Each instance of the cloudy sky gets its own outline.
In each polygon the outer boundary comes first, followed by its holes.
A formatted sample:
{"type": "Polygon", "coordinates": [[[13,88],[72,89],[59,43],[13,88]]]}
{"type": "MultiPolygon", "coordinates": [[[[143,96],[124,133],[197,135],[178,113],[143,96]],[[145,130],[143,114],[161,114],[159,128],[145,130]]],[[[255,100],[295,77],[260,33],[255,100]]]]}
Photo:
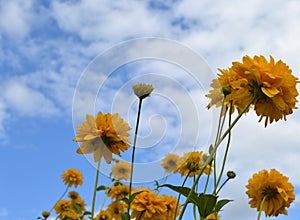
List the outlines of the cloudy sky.
{"type": "MultiPolygon", "coordinates": [[[[60,0],[46,1],[30,0],[26,1],[15,0],[0,2],[0,159],[2,176],[0,180],[0,220],[31,220],[36,218],[42,210],[50,209],[64,189],[59,175],[71,166],[84,172],[84,185],[78,189],[89,205],[94,178],[94,168],[89,159],[75,153],[78,145],[72,141],[75,126],[83,121],[86,113],[95,114],[99,111],[118,113],[134,128],[137,102],[131,90],[132,85],[139,82],[151,83],[155,88],[152,96],[143,103],[142,122],[138,141],[136,182],[141,182],[159,178],[164,174],[159,168],[160,161],[167,152],[183,153],[194,148],[206,150],[213,135],[216,112],[205,109],[208,101],[204,96],[208,91],[208,85],[217,72],[217,68],[226,68],[234,61],[240,61],[244,55],[272,55],[277,60],[281,59],[288,64],[296,76],[300,77],[299,51],[300,47],[300,2],[293,0],[240,1],[234,0],[223,1],[191,0],[179,1],[173,0],[159,1],[60,0]],[[138,175],[146,169],[149,175],[138,175]]],[[[300,114],[298,109],[286,119],[265,128],[252,111],[241,119],[234,131],[227,169],[236,170],[237,178],[225,187],[221,197],[236,200],[221,213],[222,219],[255,219],[256,211],[248,207],[245,186],[252,174],[262,169],[276,168],[289,177],[299,196],[300,183],[300,155],[299,142],[300,114]]],[[[298,196],[289,209],[289,216],[281,216],[276,219],[298,219],[300,201],[298,196]]],[[[103,183],[111,182],[106,176],[101,175],[103,183]]],[[[130,157],[129,152],[123,155],[124,160],[130,157]]],[[[179,176],[168,179],[176,182],[179,176]]],[[[103,164],[103,173],[108,172],[103,164]]]]}

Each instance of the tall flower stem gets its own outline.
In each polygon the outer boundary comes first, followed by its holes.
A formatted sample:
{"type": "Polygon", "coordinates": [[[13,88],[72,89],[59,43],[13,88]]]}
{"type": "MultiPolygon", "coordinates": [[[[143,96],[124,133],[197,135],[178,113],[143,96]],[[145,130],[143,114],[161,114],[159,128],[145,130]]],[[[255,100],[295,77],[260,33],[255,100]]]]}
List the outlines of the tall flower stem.
{"type": "Polygon", "coordinates": [[[258,215],[257,220],[260,220],[261,215],[264,203],[266,199],[267,195],[266,194],[263,198],[263,199],[260,204],[260,209],[258,215]]]}
{"type": "MultiPolygon", "coordinates": [[[[224,156],[222,165],[221,169],[216,185],[215,184],[214,194],[216,193],[218,185],[219,185],[225,168],[225,165],[229,149],[231,138],[231,129],[228,134],[228,138],[226,147],[224,156]]],[[[232,102],[230,106],[229,116],[229,120],[228,121],[230,127],[231,121],[231,114],[230,114],[232,110],[232,102]]]]}
{"type": "Polygon", "coordinates": [[[91,219],[94,219],[94,213],[95,205],[96,197],[98,182],[100,170],[100,164],[101,160],[99,160],[97,165],[96,176],[94,188],[92,203],[91,215],[91,219]]]}
{"type": "MultiPolygon", "coordinates": [[[[179,201],[181,197],[181,193],[179,193],[177,200],[175,211],[174,216],[174,220],[176,220],[176,214],[178,209],[179,201]]],[[[190,171],[189,171],[184,180],[181,186],[181,187],[185,187],[184,186],[190,174],[190,171]]]]}
{"type": "MultiPolygon", "coordinates": [[[[139,98],[138,115],[137,114],[136,126],[135,130],[133,146],[132,151],[131,169],[130,181],[129,190],[129,200],[131,196],[132,187],[133,173],[134,163],[135,153],[136,143],[138,131],[139,124],[141,111],[142,101],[144,99],[140,98],[139,98]]],[[[130,207],[130,202],[128,205],[128,209],[127,210],[129,215],[130,207]]]]}
{"type": "Polygon", "coordinates": [[[184,212],[187,206],[191,196],[204,170],[209,163],[210,163],[214,156],[219,146],[235,125],[241,117],[248,109],[250,106],[257,98],[256,94],[255,93],[253,97],[250,101],[245,107],[239,114],[229,127],[219,139],[215,144],[208,158],[203,165],[203,166],[194,183],[183,206],[183,208],[179,217],[179,220],[182,219],[184,212]]]}

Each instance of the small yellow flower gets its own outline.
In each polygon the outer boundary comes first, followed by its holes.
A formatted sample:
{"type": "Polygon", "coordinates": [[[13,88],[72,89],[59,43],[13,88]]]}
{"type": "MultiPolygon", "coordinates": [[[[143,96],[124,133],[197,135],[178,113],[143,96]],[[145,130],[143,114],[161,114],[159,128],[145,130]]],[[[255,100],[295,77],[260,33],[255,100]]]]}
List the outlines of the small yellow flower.
{"type": "Polygon", "coordinates": [[[128,162],[124,161],[118,161],[115,166],[112,167],[112,174],[114,178],[115,179],[120,180],[125,179],[123,180],[128,180],[130,176],[131,170],[131,166],[128,162]]]}
{"type": "Polygon", "coordinates": [[[119,184],[115,186],[114,186],[109,190],[107,195],[112,198],[119,199],[121,199],[128,196],[129,192],[129,186],[123,184],[119,184]]]}
{"type": "Polygon", "coordinates": [[[269,170],[271,171],[263,170],[258,173],[253,175],[251,179],[250,178],[246,187],[248,189],[246,193],[250,199],[249,203],[252,208],[256,208],[259,212],[262,201],[265,198],[262,209],[265,212],[266,216],[278,216],[279,214],[283,214],[287,215],[288,213],[286,209],[290,206],[291,203],[295,200],[294,189],[293,185],[288,181],[288,177],[283,175],[275,169],[269,170]]]}
{"type": "Polygon", "coordinates": [[[115,202],[110,203],[107,208],[107,211],[109,211],[111,215],[114,220],[121,220],[121,214],[122,212],[126,212],[126,207],[128,206],[124,205],[126,204],[119,201],[115,201],[115,202]]]}
{"type": "Polygon", "coordinates": [[[153,90],[153,86],[148,84],[146,84],[140,83],[142,84],[137,84],[132,86],[132,87],[134,91],[135,95],[141,99],[145,98],[149,96],[153,90]]]}
{"type": "MultiPolygon", "coordinates": [[[[178,167],[175,171],[175,173],[179,172],[182,176],[186,176],[188,173],[190,178],[196,175],[197,174],[199,174],[205,161],[206,155],[201,151],[195,151],[193,152],[185,153],[180,159],[177,163],[177,167],[178,167]]],[[[208,174],[212,172],[212,167],[209,165],[207,165],[204,169],[203,173],[208,174]]]]}
{"type": "Polygon", "coordinates": [[[165,157],[161,162],[161,166],[164,168],[167,173],[170,173],[175,171],[177,167],[177,162],[178,162],[180,158],[177,154],[170,153],[165,156],[165,157]]]}
{"type": "Polygon", "coordinates": [[[50,212],[46,211],[44,211],[43,210],[42,215],[44,218],[48,218],[50,216],[50,212]]]}
{"type": "Polygon", "coordinates": [[[173,220],[175,215],[175,210],[176,212],[176,217],[177,216],[179,215],[180,211],[180,204],[178,204],[177,211],[176,211],[177,200],[175,197],[166,195],[161,195],[160,197],[164,202],[167,208],[167,211],[164,213],[163,214],[164,218],[160,218],[162,219],[169,220],[173,220]]]}
{"type": "Polygon", "coordinates": [[[206,218],[206,220],[220,220],[220,216],[218,215],[217,214],[217,218],[215,214],[216,213],[213,213],[209,214],[206,218]]]}
{"type": "Polygon", "coordinates": [[[83,179],[83,177],[80,171],[73,168],[68,169],[68,170],[63,172],[62,176],[61,176],[64,182],[64,184],[69,186],[70,187],[74,185],[76,188],[78,185],[82,185],[83,179]]]}
{"type": "Polygon", "coordinates": [[[99,214],[95,217],[94,216],[94,220],[112,220],[112,218],[111,213],[107,210],[101,210],[99,214]]]}
{"type": "Polygon", "coordinates": [[[73,200],[77,199],[79,196],[79,195],[76,191],[72,191],[68,193],[68,197],[73,200]]]}
{"type": "Polygon", "coordinates": [[[76,142],[82,142],[80,146],[81,147],[77,149],[77,153],[82,154],[88,154],[93,153],[95,162],[98,162],[103,156],[107,163],[110,163],[112,159],[112,153],[120,156],[120,151],[126,151],[129,147],[129,130],[131,129],[127,122],[121,118],[120,118],[118,114],[104,114],[99,112],[96,119],[92,115],[86,114],[86,120],[82,124],[77,126],[77,136],[73,140],[76,142]]]}
{"type": "Polygon", "coordinates": [[[142,188],[138,191],[143,191],[142,193],[138,194],[132,202],[131,205],[132,214],[131,217],[142,220],[156,220],[163,219],[162,217],[164,216],[168,209],[165,203],[164,198],[159,197],[155,192],[153,192],[148,188],[142,188]]]}

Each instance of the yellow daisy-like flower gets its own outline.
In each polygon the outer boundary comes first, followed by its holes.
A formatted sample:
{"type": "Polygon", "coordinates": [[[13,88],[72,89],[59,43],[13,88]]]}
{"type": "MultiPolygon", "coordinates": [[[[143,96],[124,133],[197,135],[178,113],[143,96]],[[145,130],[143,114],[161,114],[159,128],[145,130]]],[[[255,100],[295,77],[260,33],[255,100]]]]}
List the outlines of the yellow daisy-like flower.
{"type": "Polygon", "coordinates": [[[146,84],[140,83],[142,84],[137,84],[132,86],[133,89],[136,96],[141,99],[145,98],[149,96],[153,90],[153,86],[148,84],[146,84]]]}
{"type": "Polygon", "coordinates": [[[165,203],[164,198],[158,197],[157,193],[153,192],[148,188],[140,188],[139,192],[140,191],[144,191],[142,193],[138,194],[132,202],[131,204],[131,208],[132,212],[131,217],[134,218],[142,220],[160,220],[164,219],[164,216],[168,209],[165,203]]]}
{"type": "Polygon", "coordinates": [[[68,193],[68,197],[73,200],[77,199],[78,197],[79,199],[79,195],[76,191],[72,191],[68,193]]]}
{"type": "Polygon", "coordinates": [[[107,211],[109,211],[111,215],[114,220],[121,220],[121,214],[122,212],[126,212],[126,207],[128,206],[124,205],[126,204],[119,201],[115,201],[115,202],[110,203],[107,208],[107,211]]]}
{"type": "Polygon", "coordinates": [[[177,167],[177,162],[178,162],[180,158],[177,154],[170,153],[165,156],[165,157],[161,162],[161,166],[164,168],[167,173],[171,173],[175,171],[177,167]]]}
{"type": "Polygon", "coordinates": [[[288,177],[283,175],[275,169],[269,170],[271,171],[263,170],[258,173],[253,175],[251,179],[250,178],[246,187],[248,189],[246,193],[250,199],[249,203],[252,208],[256,208],[259,212],[262,201],[264,201],[263,205],[261,210],[265,212],[266,216],[278,216],[279,214],[283,214],[287,215],[288,213],[286,209],[290,206],[291,203],[295,200],[294,189],[293,185],[288,181],[288,177]]]}
{"type": "Polygon", "coordinates": [[[120,180],[125,179],[123,180],[128,180],[130,176],[131,171],[131,167],[130,163],[129,163],[125,161],[118,161],[115,166],[112,167],[112,174],[114,179],[120,180]]]}
{"type": "Polygon", "coordinates": [[[206,96],[211,99],[208,108],[214,105],[219,108],[225,96],[225,103],[228,107],[231,105],[239,111],[243,110],[250,101],[254,98],[253,105],[257,115],[260,116],[260,121],[265,117],[265,126],[269,123],[282,119],[286,120],[286,116],[293,113],[293,109],[297,109],[296,105],[298,93],[296,88],[296,84],[299,83],[298,78],[292,75],[291,69],[281,60],[275,62],[273,57],[271,55],[268,62],[264,56],[255,56],[252,58],[248,56],[244,56],[241,62],[233,62],[231,67],[227,70],[219,69],[220,73],[217,79],[214,79],[211,85],[213,89],[206,96]]]}
{"type": "Polygon", "coordinates": [[[83,179],[83,177],[80,171],[76,169],[72,168],[71,168],[66,171],[64,171],[61,177],[62,177],[64,184],[69,186],[70,187],[74,185],[76,188],[78,185],[82,185],[83,179]]]}
{"type": "Polygon", "coordinates": [[[175,210],[176,212],[176,217],[177,216],[179,215],[180,211],[180,204],[178,204],[178,206],[177,211],[176,211],[177,200],[177,199],[172,196],[166,195],[161,195],[160,197],[164,202],[167,208],[167,210],[164,214],[163,213],[164,217],[160,219],[171,220],[173,220],[175,215],[175,210]]]}
{"type": "Polygon", "coordinates": [[[106,210],[101,210],[99,214],[94,217],[94,220],[112,220],[112,217],[110,211],[106,210]]]}
{"type": "MultiPolygon", "coordinates": [[[[187,176],[185,175],[189,174],[189,177],[193,177],[195,175],[200,173],[202,166],[205,162],[206,155],[201,151],[197,151],[193,152],[185,153],[180,159],[177,163],[177,167],[178,167],[175,171],[175,173],[179,172],[182,176],[187,176]]],[[[204,174],[208,174],[212,172],[212,167],[209,165],[207,165],[204,170],[204,174]]]]}
{"type": "Polygon", "coordinates": [[[101,159],[102,155],[108,164],[112,159],[112,153],[120,156],[120,151],[126,151],[129,147],[129,143],[128,145],[130,127],[124,119],[120,118],[118,114],[109,114],[111,113],[104,114],[99,112],[96,119],[92,115],[86,114],[86,121],[81,124],[77,126],[77,136],[73,140],[76,142],[82,142],[80,146],[81,147],[77,149],[77,153],[82,154],[88,154],[93,153],[95,163],[101,159]]]}
{"type": "Polygon", "coordinates": [[[109,190],[107,195],[112,198],[117,199],[121,199],[128,196],[129,192],[129,186],[122,184],[117,184],[119,185],[114,186],[109,190]]]}

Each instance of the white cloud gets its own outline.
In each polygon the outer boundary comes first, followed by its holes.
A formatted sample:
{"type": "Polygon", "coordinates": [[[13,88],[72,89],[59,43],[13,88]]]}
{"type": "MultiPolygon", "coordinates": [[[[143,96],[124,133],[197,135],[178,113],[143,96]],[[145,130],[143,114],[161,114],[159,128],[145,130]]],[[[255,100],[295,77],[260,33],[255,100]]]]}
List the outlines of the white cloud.
{"type": "Polygon", "coordinates": [[[43,95],[40,91],[32,89],[25,84],[18,82],[8,82],[3,87],[3,97],[5,101],[12,109],[17,111],[20,115],[27,116],[40,116],[38,115],[44,116],[57,114],[59,111],[53,103],[53,102],[43,95]]]}

